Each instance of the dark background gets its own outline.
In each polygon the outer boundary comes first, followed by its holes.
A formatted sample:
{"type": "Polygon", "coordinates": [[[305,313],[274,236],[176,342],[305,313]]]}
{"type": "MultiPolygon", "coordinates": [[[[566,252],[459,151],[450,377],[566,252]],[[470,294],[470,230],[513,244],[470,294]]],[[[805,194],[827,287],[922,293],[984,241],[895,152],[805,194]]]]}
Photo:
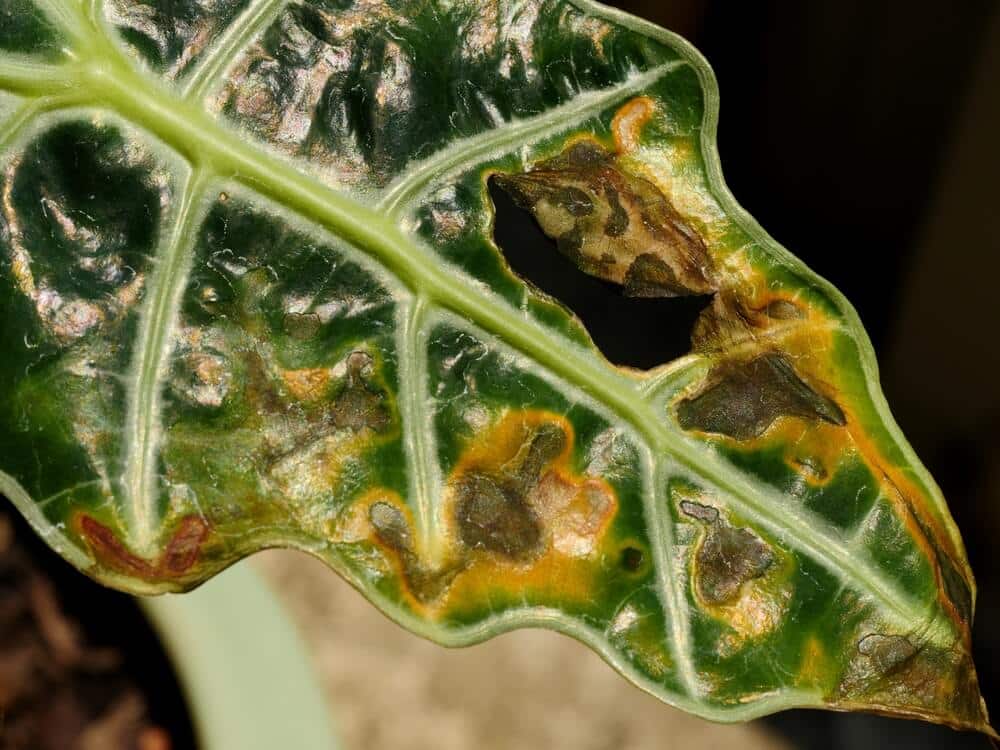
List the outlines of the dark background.
{"type": "MultiPolygon", "coordinates": [[[[965,539],[980,589],[973,637],[975,657],[987,705],[1000,715],[1000,563],[995,551],[1000,535],[1000,238],[1000,7],[996,0],[961,0],[954,2],[831,0],[800,2],[726,2],[706,0],[622,0],[613,4],[682,34],[699,48],[717,72],[721,94],[719,145],[725,177],[733,193],[771,235],[844,292],[858,310],[879,355],[883,388],[899,424],[942,488],[965,539]]],[[[686,352],[691,324],[704,301],[625,300],[602,283],[568,271],[560,255],[537,250],[546,240],[527,215],[496,190],[498,240],[514,268],[581,314],[597,343],[612,361],[646,368],[686,352]]],[[[985,738],[916,722],[814,711],[792,711],[764,720],[800,747],[819,750],[880,748],[990,748],[985,738]]]]}

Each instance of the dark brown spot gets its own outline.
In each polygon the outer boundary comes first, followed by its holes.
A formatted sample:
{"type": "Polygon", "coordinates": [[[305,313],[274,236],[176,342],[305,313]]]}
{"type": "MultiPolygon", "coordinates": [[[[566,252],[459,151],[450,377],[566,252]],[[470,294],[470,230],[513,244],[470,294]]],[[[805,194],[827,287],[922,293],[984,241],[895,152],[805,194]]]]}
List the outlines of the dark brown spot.
{"type": "Polygon", "coordinates": [[[947,597],[954,607],[957,614],[967,625],[971,625],[973,613],[973,596],[972,591],[967,580],[948,556],[935,547],[935,554],[940,568],[942,581],[947,597]]]}
{"type": "Polygon", "coordinates": [[[557,237],[557,247],[559,251],[575,262],[578,262],[580,258],[580,253],[583,243],[583,237],[578,227],[577,226],[557,237]]]}
{"type": "Polygon", "coordinates": [[[680,506],[683,513],[688,516],[707,523],[716,523],[719,519],[719,512],[716,508],[699,504],[689,501],[681,501],[680,506]]]}
{"type": "Polygon", "coordinates": [[[624,283],[624,292],[626,296],[635,297],[650,297],[655,298],[681,296],[686,293],[680,286],[672,269],[658,257],[652,254],[643,254],[636,257],[626,272],[624,283]]]}
{"type": "Polygon", "coordinates": [[[500,174],[496,174],[491,179],[510,196],[516,205],[525,210],[532,210],[536,202],[540,199],[541,195],[536,185],[531,181],[519,179],[517,176],[500,174]]]}
{"type": "Polygon", "coordinates": [[[595,168],[609,161],[610,155],[607,151],[594,142],[583,140],[573,144],[561,155],[552,160],[557,167],[561,160],[568,165],[579,168],[595,168]]]}
{"type": "Polygon", "coordinates": [[[540,547],[542,531],[540,522],[528,506],[522,492],[514,483],[502,481],[483,474],[471,473],[463,476],[458,486],[458,500],[456,514],[461,540],[467,547],[487,550],[515,560],[529,559],[540,547]]]}
{"type": "Polygon", "coordinates": [[[695,396],[682,400],[677,408],[678,421],[683,429],[722,434],[742,441],[763,434],[777,418],[785,416],[824,421],[841,426],[847,423],[844,414],[835,402],[819,393],[799,377],[789,359],[783,354],[771,352],[743,362],[727,362],[714,368],[709,376],[710,385],[695,396]]]}
{"type": "Polygon", "coordinates": [[[643,551],[635,547],[630,546],[623,549],[621,555],[621,564],[623,569],[633,573],[638,571],[643,567],[644,557],[643,551]]]}
{"type": "Polygon", "coordinates": [[[604,227],[604,233],[610,237],[618,237],[624,234],[629,226],[630,220],[627,212],[621,204],[617,190],[613,187],[609,185],[605,187],[605,192],[610,210],[610,215],[607,220],[604,227]]]}
{"type": "Polygon", "coordinates": [[[365,381],[366,373],[372,363],[372,359],[367,353],[355,352],[348,357],[344,387],[334,402],[332,416],[334,426],[340,429],[349,429],[358,432],[366,428],[379,432],[385,429],[389,423],[389,415],[383,403],[383,396],[371,390],[365,381]]]}
{"type": "Polygon", "coordinates": [[[763,576],[774,562],[774,556],[769,546],[749,529],[732,526],[721,520],[717,509],[684,500],[680,505],[683,513],[706,524],[707,529],[696,556],[695,578],[700,598],[712,604],[724,604],[737,598],[744,583],[763,576]]]}
{"type": "Polygon", "coordinates": [[[446,564],[436,571],[425,567],[413,547],[413,542],[409,524],[403,512],[390,503],[376,502],[369,507],[369,520],[380,542],[397,554],[403,576],[412,594],[421,602],[429,602],[441,596],[463,567],[462,562],[446,564]]]}
{"type": "Polygon", "coordinates": [[[554,195],[554,201],[559,205],[567,210],[572,216],[577,217],[586,216],[594,212],[594,206],[593,202],[586,192],[576,187],[568,186],[557,191],[554,195]]]}

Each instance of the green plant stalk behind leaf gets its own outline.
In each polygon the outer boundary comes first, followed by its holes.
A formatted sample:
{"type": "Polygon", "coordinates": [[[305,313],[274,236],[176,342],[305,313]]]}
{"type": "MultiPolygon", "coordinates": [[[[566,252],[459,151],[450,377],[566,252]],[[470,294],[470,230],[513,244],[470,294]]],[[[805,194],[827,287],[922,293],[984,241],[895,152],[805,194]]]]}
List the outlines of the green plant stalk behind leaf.
{"type": "Polygon", "coordinates": [[[0,390],[0,487],[56,550],[82,570],[108,585],[139,593],[187,590],[263,546],[293,546],[323,559],[397,622],[442,644],[469,644],[523,625],[555,628],[588,644],[631,681],[673,705],[714,720],[737,721],[792,706],[862,709],[926,719],[991,733],[969,652],[975,587],[957,529],[937,488],[898,431],[880,394],[872,349],[850,304],[761,231],[724,187],[714,143],[718,96],[710,68],[683,39],[586,0],[409,1],[0,0],[0,390]],[[492,239],[491,175],[579,267],[635,296],[713,295],[695,327],[691,354],[644,373],[607,363],[572,313],[513,275],[492,239]]]}

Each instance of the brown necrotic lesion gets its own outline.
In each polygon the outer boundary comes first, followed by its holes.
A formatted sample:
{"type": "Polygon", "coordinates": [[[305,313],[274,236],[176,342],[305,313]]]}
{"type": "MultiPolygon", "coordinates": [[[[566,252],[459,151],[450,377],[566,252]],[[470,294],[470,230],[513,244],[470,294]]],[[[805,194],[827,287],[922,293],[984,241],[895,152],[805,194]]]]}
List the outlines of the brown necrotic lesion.
{"type": "Polygon", "coordinates": [[[711,370],[707,383],[697,394],[680,401],[677,407],[678,421],[683,429],[722,434],[742,441],[760,436],[780,417],[796,417],[811,421],[821,421],[840,426],[846,424],[845,415],[836,402],[820,393],[799,375],[788,356],[779,352],[771,351],[746,360],[725,360],[711,370]]]}
{"type": "Polygon", "coordinates": [[[521,207],[531,212],[545,233],[556,241],[557,247],[585,273],[619,285],[624,295],[635,297],[669,297],[712,294],[713,300],[698,318],[691,335],[693,352],[712,361],[708,376],[696,393],[683,396],[675,405],[677,419],[684,430],[718,434],[745,441],[761,436],[781,417],[793,417],[811,424],[846,425],[846,415],[836,401],[795,360],[805,343],[811,353],[828,344],[822,337],[827,322],[801,301],[780,294],[763,274],[753,269],[739,253],[715,252],[696,228],[695,221],[678,211],[673,201],[679,198],[636,171],[633,157],[643,128],[656,110],[650,99],[641,96],[621,107],[612,125],[616,151],[611,151],[589,136],[571,138],[557,156],[537,162],[521,174],[497,174],[494,181],[521,207]]]}
{"type": "Polygon", "coordinates": [[[573,142],[558,156],[538,163],[522,174],[496,175],[496,182],[521,207],[532,212],[544,232],[556,241],[558,249],[587,274],[621,285],[627,297],[672,297],[712,293],[717,287],[707,249],[699,234],[653,183],[624,169],[617,157],[594,140],[584,139],[573,142]]]}
{"type": "Polygon", "coordinates": [[[438,599],[454,578],[464,567],[464,561],[456,559],[438,567],[427,565],[421,560],[413,538],[410,521],[401,509],[394,504],[385,500],[371,503],[368,510],[368,519],[378,541],[396,555],[404,578],[410,592],[422,604],[438,599]]]}
{"type": "Polygon", "coordinates": [[[832,706],[848,708],[862,704],[881,712],[891,713],[898,712],[965,728],[987,725],[985,709],[977,687],[976,672],[967,648],[960,643],[945,649],[923,640],[916,634],[865,631],[864,625],[854,648],[847,651],[849,657],[844,666],[839,682],[827,698],[832,706]]]}
{"type": "Polygon", "coordinates": [[[461,540],[469,548],[486,550],[514,559],[523,559],[537,552],[542,540],[542,529],[540,521],[530,503],[529,496],[538,486],[544,470],[564,451],[567,441],[566,435],[559,425],[549,423],[540,426],[515,455],[496,471],[472,470],[456,481],[458,500],[455,514],[461,540]]]}
{"type": "Polygon", "coordinates": [[[369,382],[374,364],[373,358],[365,352],[355,351],[346,359],[346,371],[343,387],[333,403],[331,417],[334,426],[338,429],[348,429],[357,432],[367,429],[377,432],[385,431],[390,421],[390,415],[384,403],[384,398],[369,382]]]}
{"type": "Polygon", "coordinates": [[[683,500],[680,505],[682,513],[704,524],[705,534],[696,554],[695,581],[699,597],[708,604],[717,605],[730,603],[739,598],[742,587],[747,582],[764,576],[774,563],[775,557],[769,545],[749,529],[733,526],[721,519],[717,508],[683,500]]]}
{"type": "Polygon", "coordinates": [[[591,588],[590,579],[599,572],[600,549],[618,503],[614,492],[603,479],[575,473],[570,466],[574,430],[566,419],[544,411],[510,411],[469,444],[446,482],[444,523],[430,545],[437,547],[432,553],[421,540],[406,505],[398,498],[371,495],[360,501],[367,532],[349,523],[340,530],[342,536],[358,540],[367,537],[388,553],[413,604],[441,611],[452,602],[476,601],[497,591],[541,591],[557,587],[561,595],[585,595],[591,588]]]}

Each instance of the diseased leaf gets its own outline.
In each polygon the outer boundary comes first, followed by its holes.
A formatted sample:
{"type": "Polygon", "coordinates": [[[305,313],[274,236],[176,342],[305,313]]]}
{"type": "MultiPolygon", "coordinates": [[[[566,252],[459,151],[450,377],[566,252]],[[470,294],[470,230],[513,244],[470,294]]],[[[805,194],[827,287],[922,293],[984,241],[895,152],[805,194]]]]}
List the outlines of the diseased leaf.
{"type": "Polygon", "coordinates": [[[792,706],[862,709],[916,717],[991,733],[969,651],[975,587],[957,529],[937,488],[898,431],[879,392],[874,355],[854,311],[835,290],[772,241],[736,204],[723,185],[714,142],[717,94],[709,66],[677,36],[585,0],[320,1],[0,0],[0,310],[0,487],[57,551],[97,580],[138,594],[189,589],[244,556],[269,545],[299,548],[323,559],[399,623],[442,644],[468,644],[522,625],[554,628],[586,642],[631,681],[672,704],[714,720],[740,720],[792,706]],[[692,354],[648,372],[625,371],[604,360],[574,315],[515,276],[492,241],[491,177],[514,197],[582,270],[637,296],[714,295],[692,332],[692,354]]]}

